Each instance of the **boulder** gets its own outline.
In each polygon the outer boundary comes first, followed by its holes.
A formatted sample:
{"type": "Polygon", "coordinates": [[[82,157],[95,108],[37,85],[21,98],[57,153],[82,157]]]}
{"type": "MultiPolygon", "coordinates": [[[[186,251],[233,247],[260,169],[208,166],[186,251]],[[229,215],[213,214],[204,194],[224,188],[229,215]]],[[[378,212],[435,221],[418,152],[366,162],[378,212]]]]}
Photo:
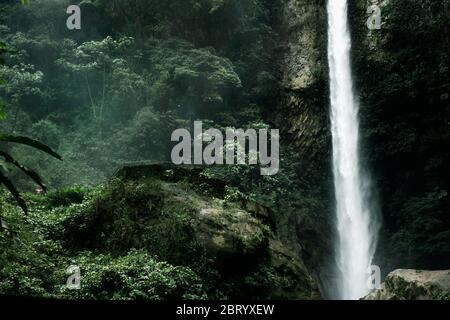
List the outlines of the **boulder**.
{"type": "Polygon", "coordinates": [[[175,266],[188,267],[201,277],[210,298],[250,299],[320,299],[317,283],[295,250],[279,240],[274,224],[274,211],[246,197],[231,199],[226,197],[226,191],[229,187],[225,182],[204,173],[201,168],[193,166],[174,166],[170,164],[142,164],[127,165],[118,170],[107,186],[82,203],[69,207],[60,220],[51,235],[71,251],[96,251],[112,253],[117,256],[123,256],[131,250],[142,250],[156,259],[175,266]]]}
{"type": "Polygon", "coordinates": [[[450,300],[450,270],[436,271],[426,271],[401,269],[392,272],[387,276],[385,281],[380,287],[380,288],[372,292],[363,299],[366,300],[450,300]]]}

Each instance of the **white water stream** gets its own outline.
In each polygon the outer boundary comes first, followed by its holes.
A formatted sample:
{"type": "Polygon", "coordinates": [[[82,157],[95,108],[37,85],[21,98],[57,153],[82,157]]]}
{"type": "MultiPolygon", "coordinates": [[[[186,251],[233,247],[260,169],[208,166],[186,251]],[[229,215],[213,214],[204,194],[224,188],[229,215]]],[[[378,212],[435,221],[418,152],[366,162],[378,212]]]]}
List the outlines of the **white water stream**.
{"type": "Polygon", "coordinates": [[[367,283],[370,275],[368,269],[372,263],[378,230],[371,222],[372,220],[370,206],[365,199],[369,191],[366,177],[362,173],[359,155],[359,133],[358,106],[354,94],[350,58],[351,40],[348,23],[347,8],[347,0],[328,0],[328,55],[330,75],[331,126],[333,141],[333,169],[336,204],[337,228],[339,239],[336,250],[336,257],[338,273],[338,299],[358,299],[366,295],[370,291],[367,283]]]}

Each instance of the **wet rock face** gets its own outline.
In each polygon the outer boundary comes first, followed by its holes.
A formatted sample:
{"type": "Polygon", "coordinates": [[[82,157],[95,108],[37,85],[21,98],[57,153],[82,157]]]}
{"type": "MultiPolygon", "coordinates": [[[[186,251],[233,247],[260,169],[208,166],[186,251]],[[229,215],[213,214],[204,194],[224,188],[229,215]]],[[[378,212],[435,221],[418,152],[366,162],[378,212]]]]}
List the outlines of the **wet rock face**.
{"type": "MultiPolygon", "coordinates": [[[[283,0],[283,7],[279,15],[279,24],[274,27],[279,36],[280,52],[278,59],[281,89],[279,102],[274,110],[272,118],[281,131],[282,138],[286,140],[282,145],[292,147],[298,160],[297,164],[298,174],[308,188],[321,190],[313,196],[319,198],[321,203],[327,203],[329,196],[328,189],[331,181],[327,181],[331,175],[330,153],[331,139],[329,125],[328,68],[327,57],[327,23],[326,0],[283,0]]],[[[305,204],[292,202],[295,210],[286,210],[279,215],[277,223],[279,227],[283,242],[290,245],[307,265],[319,277],[322,266],[329,265],[332,258],[331,248],[332,234],[331,218],[320,221],[315,214],[300,214],[305,204]]],[[[332,211],[327,208],[321,208],[320,214],[327,215],[332,211]]]]}
{"type": "Polygon", "coordinates": [[[281,99],[278,107],[276,120],[282,130],[292,135],[294,143],[305,151],[305,156],[314,157],[319,153],[323,144],[327,143],[328,114],[327,101],[327,66],[326,45],[327,41],[325,1],[299,0],[287,0],[280,16],[281,25],[278,31],[282,42],[280,65],[281,80],[282,88],[281,99]]]}
{"type": "Polygon", "coordinates": [[[292,0],[286,1],[283,12],[283,20],[285,24],[282,32],[285,42],[285,53],[282,60],[283,76],[283,84],[285,88],[292,90],[297,90],[308,89],[316,82],[326,68],[323,58],[324,56],[322,50],[324,46],[322,42],[324,38],[321,30],[326,33],[324,17],[324,4],[317,1],[303,0],[292,0]]]}
{"type": "Polygon", "coordinates": [[[374,291],[364,298],[364,300],[450,300],[450,270],[438,271],[405,270],[400,269],[392,272],[387,277],[385,281],[380,288],[374,291]]]}

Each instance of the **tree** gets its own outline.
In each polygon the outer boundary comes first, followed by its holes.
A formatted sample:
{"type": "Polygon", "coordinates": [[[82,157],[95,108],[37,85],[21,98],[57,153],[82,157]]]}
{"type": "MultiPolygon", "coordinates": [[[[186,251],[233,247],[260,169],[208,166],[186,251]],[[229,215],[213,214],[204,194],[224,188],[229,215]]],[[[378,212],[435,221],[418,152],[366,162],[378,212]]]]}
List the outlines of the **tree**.
{"type": "MultiPolygon", "coordinates": [[[[39,175],[34,171],[24,166],[7,152],[0,150],[0,184],[3,184],[13,196],[24,212],[27,213],[27,206],[25,202],[11,180],[6,176],[7,167],[7,163],[18,168],[44,189],[46,188],[39,175]]],[[[44,152],[60,160],[63,160],[57,153],[47,146],[35,140],[26,137],[3,134],[0,133],[0,142],[5,143],[16,143],[26,145],[44,152]]],[[[0,43],[0,65],[5,64],[2,56],[7,50],[5,43],[0,43]]],[[[4,116],[3,110],[0,110],[0,116],[4,116]]],[[[0,84],[4,84],[4,82],[0,77],[0,84]]]]}
{"type": "Polygon", "coordinates": [[[143,92],[144,82],[141,76],[132,71],[132,62],[139,59],[139,54],[130,50],[135,41],[131,38],[122,38],[116,41],[112,37],[108,37],[101,41],[89,41],[65,51],[62,58],[58,59],[57,64],[65,71],[72,76],[78,78],[79,82],[83,83],[83,90],[87,97],[88,103],[91,108],[92,118],[101,122],[104,120],[107,105],[110,109],[115,106],[120,107],[124,105],[131,107],[130,97],[134,97],[135,102],[142,98],[141,92],[143,92]]]}
{"type": "Polygon", "coordinates": [[[230,60],[219,56],[210,48],[197,49],[185,41],[170,40],[162,42],[147,42],[149,63],[151,67],[147,82],[153,84],[151,91],[152,103],[160,110],[165,112],[171,109],[178,109],[185,114],[190,113],[200,115],[207,113],[212,114],[216,111],[222,111],[230,105],[230,98],[237,94],[242,85],[241,80],[230,60]]]}
{"type": "MultiPolygon", "coordinates": [[[[4,63],[3,54],[7,52],[7,49],[5,43],[1,42],[0,43],[0,65],[3,65],[4,63]]],[[[3,100],[0,100],[0,120],[4,119],[5,115],[4,107],[5,107],[3,100]]],[[[4,85],[4,81],[1,77],[0,79],[0,85],[4,85]]]]}

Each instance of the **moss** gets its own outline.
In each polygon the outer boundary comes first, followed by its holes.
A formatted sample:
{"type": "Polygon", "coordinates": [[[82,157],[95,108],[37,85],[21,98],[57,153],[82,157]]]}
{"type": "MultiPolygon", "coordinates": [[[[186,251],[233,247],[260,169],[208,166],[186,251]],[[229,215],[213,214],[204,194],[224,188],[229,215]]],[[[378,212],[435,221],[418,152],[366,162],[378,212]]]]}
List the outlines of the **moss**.
{"type": "Polygon", "coordinates": [[[49,192],[46,196],[47,203],[50,208],[62,206],[67,206],[71,204],[79,204],[83,202],[86,191],[84,188],[75,187],[73,188],[68,188],[49,192]]]}
{"type": "MultiPolygon", "coordinates": [[[[388,277],[386,282],[386,286],[388,290],[392,296],[391,299],[406,300],[430,299],[435,300],[449,300],[449,292],[441,289],[437,285],[433,284],[426,285],[419,283],[415,281],[411,281],[407,280],[400,276],[395,275],[388,277]]],[[[416,272],[419,274],[422,272],[416,272]]]]}
{"type": "Polygon", "coordinates": [[[430,297],[434,300],[450,300],[450,292],[446,291],[443,290],[435,285],[431,286],[431,287],[429,291],[430,293],[430,297]]]}
{"type": "MultiPolygon", "coordinates": [[[[27,246],[53,263],[40,268],[55,276],[49,279],[39,274],[29,279],[31,291],[23,283],[18,285],[20,292],[60,297],[96,299],[126,299],[207,298],[214,299],[237,298],[253,299],[284,298],[317,298],[317,287],[302,262],[279,242],[274,240],[274,231],[263,221],[269,211],[257,203],[243,202],[245,195],[235,192],[214,196],[194,187],[198,181],[191,171],[185,171],[188,176],[185,180],[179,171],[175,180],[171,172],[157,170],[167,176],[146,176],[132,179],[115,177],[107,186],[83,191],[81,203],[72,197],[73,193],[64,191],[51,194],[52,206],[47,196],[30,199],[30,215],[20,219],[13,225],[21,228],[33,243],[24,238],[27,246]],[[86,285],[79,293],[71,293],[64,289],[65,269],[71,264],[80,265],[84,268],[86,285]],[[41,252],[42,248],[36,246],[43,241],[55,248],[50,251],[41,252]],[[162,287],[155,282],[162,272],[162,287]],[[183,291],[178,289],[178,281],[185,284],[183,291]],[[139,271],[141,267],[149,271],[148,275],[139,271]],[[36,230],[36,236],[31,237],[31,229],[36,230]],[[187,286],[199,289],[188,291],[187,286]],[[148,259],[145,265],[141,265],[144,259],[148,259]]],[[[12,292],[11,275],[0,281],[0,293],[12,292]]],[[[25,271],[37,262],[33,260],[25,264],[25,271]]],[[[10,271],[15,265],[8,261],[4,261],[10,271]]],[[[15,208],[8,204],[8,210],[15,208]]]]}

